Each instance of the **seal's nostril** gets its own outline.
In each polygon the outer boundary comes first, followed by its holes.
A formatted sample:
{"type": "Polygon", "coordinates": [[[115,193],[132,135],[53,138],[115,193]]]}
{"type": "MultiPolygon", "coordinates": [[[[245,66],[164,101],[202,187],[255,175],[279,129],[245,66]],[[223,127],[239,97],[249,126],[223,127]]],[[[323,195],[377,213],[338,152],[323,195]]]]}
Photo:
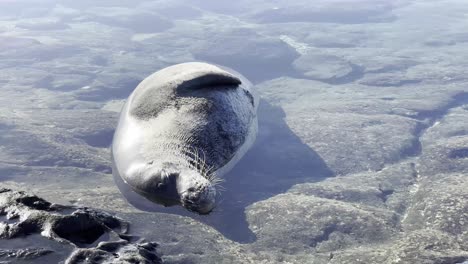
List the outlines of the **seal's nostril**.
{"type": "Polygon", "coordinates": [[[187,191],[190,192],[194,192],[195,190],[195,188],[194,187],[190,187],[190,189],[189,187],[187,191]]]}

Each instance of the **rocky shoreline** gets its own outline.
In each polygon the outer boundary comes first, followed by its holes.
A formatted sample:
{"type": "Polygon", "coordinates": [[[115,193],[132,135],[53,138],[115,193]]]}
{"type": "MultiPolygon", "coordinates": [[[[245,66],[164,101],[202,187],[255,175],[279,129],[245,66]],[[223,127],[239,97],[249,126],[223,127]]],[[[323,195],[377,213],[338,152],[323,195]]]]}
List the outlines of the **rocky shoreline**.
{"type": "Polygon", "coordinates": [[[149,242],[128,233],[129,224],[123,220],[104,211],[82,207],[68,206],[53,204],[39,197],[19,191],[14,191],[10,189],[2,188],[0,194],[0,263],[15,263],[29,261],[36,263],[44,262],[43,258],[52,259],[70,264],[85,263],[144,263],[151,264],[162,263],[160,256],[156,251],[158,244],[154,242],[149,242]],[[12,240],[27,240],[32,245],[35,241],[39,243],[35,246],[20,248],[8,248],[12,240]],[[55,243],[49,243],[50,246],[44,246],[38,235],[48,239],[55,243]],[[59,259],[64,253],[64,247],[70,254],[64,259],[59,259]]]}

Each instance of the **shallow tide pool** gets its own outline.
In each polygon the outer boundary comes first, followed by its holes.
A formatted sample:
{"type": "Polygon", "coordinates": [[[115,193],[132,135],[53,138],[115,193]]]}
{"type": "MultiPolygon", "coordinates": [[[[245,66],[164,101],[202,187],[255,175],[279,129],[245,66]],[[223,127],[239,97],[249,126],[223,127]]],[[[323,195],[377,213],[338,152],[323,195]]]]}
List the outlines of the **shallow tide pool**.
{"type": "MultiPolygon", "coordinates": [[[[28,191],[54,203],[95,208],[110,212],[129,222],[131,235],[159,243],[157,251],[165,263],[463,263],[468,261],[468,81],[466,73],[468,65],[468,2],[460,0],[383,0],[251,1],[177,0],[139,1],[0,0],[0,187],[28,191]],[[232,68],[248,78],[261,98],[258,111],[259,131],[254,145],[231,171],[224,176],[219,204],[210,215],[197,215],[177,206],[165,207],[143,199],[112,176],[110,146],[121,108],[137,84],[150,74],[165,67],[188,61],[204,61],[232,68]]],[[[0,263],[53,263],[64,260],[72,249],[71,245],[59,244],[38,235],[8,240],[0,238],[0,263]],[[1,251],[33,246],[49,248],[55,252],[30,261],[9,256],[1,251]]],[[[14,223],[0,213],[0,223],[14,223]]]]}

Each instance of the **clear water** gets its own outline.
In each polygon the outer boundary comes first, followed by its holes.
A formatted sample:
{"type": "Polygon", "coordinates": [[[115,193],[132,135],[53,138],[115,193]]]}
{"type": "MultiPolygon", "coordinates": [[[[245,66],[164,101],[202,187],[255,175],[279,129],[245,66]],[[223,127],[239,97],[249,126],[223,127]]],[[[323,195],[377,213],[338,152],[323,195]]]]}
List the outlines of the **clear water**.
{"type": "MultiPolygon", "coordinates": [[[[425,187],[432,182],[430,175],[437,173],[449,183],[455,173],[466,173],[468,81],[466,74],[468,36],[466,32],[468,4],[460,0],[406,0],[260,1],[170,0],[146,1],[0,0],[0,186],[31,191],[52,202],[90,206],[110,211],[129,221],[133,234],[160,242],[160,251],[168,263],[306,263],[324,263],[343,253],[353,257],[355,244],[363,248],[390,247],[399,240],[398,232],[412,232],[425,225],[414,211],[425,187]],[[232,171],[224,176],[222,200],[214,213],[200,217],[179,207],[166,208],[141,199],[128,188],[120,193],[112,177],[109,148],[120,109],[124,101],[140,81],[153,72],[173,64],[194,60],[210,62],[231,67],[251,80],[262,99],[259,108],[259,134],[254,145],[232,171]],[[138,205],[134,208],[126,199],[138,205]]],[[[453,215],[457,232],[437,226],[425,226],[453,235],[467,231],[463,216],[453,215]]],[[[22,247],[24,240],[0,242],[0,248],[22,247]]],[[[461,195],[449,198],[466,205],[467,201],[461,195]]],[[[466,186],[466,181],[459,180],[458,186],[466,186]]],[[[342,263],[353,263],[343,257],[342,263]]]]}

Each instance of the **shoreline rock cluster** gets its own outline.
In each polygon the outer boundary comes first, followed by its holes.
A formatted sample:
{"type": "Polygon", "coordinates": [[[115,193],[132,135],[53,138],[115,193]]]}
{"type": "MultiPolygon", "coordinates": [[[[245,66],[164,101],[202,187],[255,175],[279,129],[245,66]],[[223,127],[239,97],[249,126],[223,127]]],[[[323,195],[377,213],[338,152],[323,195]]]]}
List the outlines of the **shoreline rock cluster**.
{"type": "Polygon", "coordinates": [[[129,224],[121,219],[106,212],[88,208],[53,204],[39,197],[19,191],[14,191],[3,187],[0,191],[0,241],[4,240],[0,245],[0,263],[16,263],[16,261],[41,261],[43,257],[50,257],[59,261],[65,250],[71,254],[63,261],[70,264],[79,263],[162,263],[159,255],[156,251],[158,244],[154,242],[148,242],[135,236],[128,234],[129,224]],[[38,245],[24,248],[1,248],[5,245],[11,247],[9,241],[14,244],[16,240],[29,240],[31,245],[36,241],[38,245]],[[42,237],[46,238],[56,243],[44,245],[42,237]]]}

